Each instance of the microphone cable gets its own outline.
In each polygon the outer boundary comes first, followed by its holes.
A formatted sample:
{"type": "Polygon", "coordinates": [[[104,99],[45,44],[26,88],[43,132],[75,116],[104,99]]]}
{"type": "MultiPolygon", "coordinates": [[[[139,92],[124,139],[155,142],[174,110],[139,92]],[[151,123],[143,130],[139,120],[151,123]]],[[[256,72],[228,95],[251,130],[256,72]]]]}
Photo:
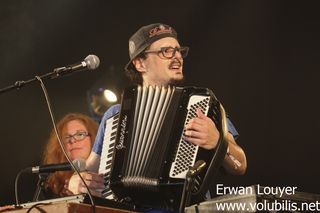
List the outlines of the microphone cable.
{"type": "Polygon", "coordinates": [[[15,194],[16,206],[19,206],[19,202],[18,191],[18,182],[21,175],[23,173],[29,170],[29,168],[25,168],[25,169],[20,170],[15,179],[15,194]]]}

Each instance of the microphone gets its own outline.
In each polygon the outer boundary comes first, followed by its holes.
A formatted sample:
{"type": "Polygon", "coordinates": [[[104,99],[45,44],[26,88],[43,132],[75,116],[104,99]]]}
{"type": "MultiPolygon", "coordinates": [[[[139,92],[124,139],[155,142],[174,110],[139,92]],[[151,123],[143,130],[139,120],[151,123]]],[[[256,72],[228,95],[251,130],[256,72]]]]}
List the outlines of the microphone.
{"type": "Polygon", "coordinates": [[[100,64],[100,59],[95,55],[88,55],[83,61],[73,64],[62,67],[56,68],[54,70],[56,77],[78,71],[85,70],[93,70],[97,68],[100,64]]]}
{"type": "Polygon", "coordinates": [[[202,160],[198,160],[194,165],[195,166],[191,167],[187,173],[187,177],[194,177],[200,173],[206,166],[206,162],[202,160]]]}
{"type": "MultiPolygon", "coordinates": [[[[54,164],[50,164],[38,166],[30,167],[29,170],[30,168],[29,172],[34,173],[52,173],[58,171],[66,171],[73,170],[73,169],[69,162],[64,162],[66,163],[54,164]]],[[[72,161],[73,165],[81,172],[81,171],[85,171],[85,168],[86,164],[84,159],[76,159],[72,161]]]]}

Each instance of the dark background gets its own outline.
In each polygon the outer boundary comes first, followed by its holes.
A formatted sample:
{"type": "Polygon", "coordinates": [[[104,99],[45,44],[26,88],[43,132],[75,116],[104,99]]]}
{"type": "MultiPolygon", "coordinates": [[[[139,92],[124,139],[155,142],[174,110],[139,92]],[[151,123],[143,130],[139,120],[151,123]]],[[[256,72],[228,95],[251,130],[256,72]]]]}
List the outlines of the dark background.
{"type": "MultiPolygon", "coordinates": [[[[78,73],[59,79],[45,81],[57,120],[69,112],[80,112],[89,114],[86,92],[100,80],[111,86],[116,83],[120,88],[125,86],[123,67],[128,62],[128,39],[140,26],[156,22],[163,22],[171,25],[178,31],[181,44],[190,46],[191,51],[185,63],[185,72],[188,84],[211,88],[224,105],[241,135],[238,142],[247,153],[248,167],[246,175],[240,177],[234,176],[226,176],[224,182],[227,186],[233,185],[244,186],[255,184],[274,186],[297,186],[299,191],[320,193],[318,156],[319,156],[319,87],[320,31],[319,24],[320,18],[317,1],[228,1],[224,0],[192,1],[146,1],[58,0],[52,1],[42,0],[2,0],[0,8],[0,89],[8,86],[19,80],[26,80],[51,71],[55,68],[80,61],[92,53],[99,56],[101,64],[98,70],[78,73]]],[[[0,109],[1,125],[0,132],[1,154],[0,205],[14,203],[14,179],[19,170],[29,166],[39,165],[42,152],[52,126],[39,83],[34,83],[17,90],[11,91],[0,95],[0,109]]],[[[36,175],[26,174],[20,178],[21,201],[25,202],[32,199],[36,175]]]]}

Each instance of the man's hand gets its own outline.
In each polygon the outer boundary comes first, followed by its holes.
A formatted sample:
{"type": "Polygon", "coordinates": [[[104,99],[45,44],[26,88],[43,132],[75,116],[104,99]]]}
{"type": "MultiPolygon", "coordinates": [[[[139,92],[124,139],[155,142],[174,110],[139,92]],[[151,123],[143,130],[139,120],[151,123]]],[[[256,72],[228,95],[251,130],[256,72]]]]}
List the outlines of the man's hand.
{"type": "Polygon", "coordinates": [[[215,125],[213,121],[205,115],[204,115],[200,109],[197,109],[197,116],[199,116],[192,119],[191,119],[189,123],[187,124],[185,129],[186,129],[184,137],[185,140],[201,147],[209,150],[210,149],[214,149],[217,145],[217,144],[220,134],[215,125]]]}
{"type": "MultiPolygon", "coordinates": [[[[89,172],[80,172],[81,175],[85,181],[90,191],[93,196],[101,197],[102,196],[101,191],[105,188],[105,184],[104,186],[105,181],[102,174],[100,174],[89,172]]],[[[75,174],[70,178],[69,183],[64,186],[67,190],[71,191],[73,194],[86,193],[87,193],[87,189],[84,184],[80,178],[77,174],[75,174]]]]}

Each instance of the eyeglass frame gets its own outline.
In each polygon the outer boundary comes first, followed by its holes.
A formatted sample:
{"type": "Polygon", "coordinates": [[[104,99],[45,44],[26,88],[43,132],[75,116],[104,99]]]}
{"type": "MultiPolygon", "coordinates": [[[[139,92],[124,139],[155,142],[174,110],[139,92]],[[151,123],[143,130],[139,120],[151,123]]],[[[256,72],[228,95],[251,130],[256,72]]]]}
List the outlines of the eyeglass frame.
{"type": "Polygon", "coordinates": [[[73,137],[75,143],[76,142],[83,141],[86,137],[90,136],[89,137],[91,136],[89,132],[81,130],[79,132],[78,130],[75,134],[71,135],[70,134],[64,137],[63,138],[63,142],[67,144],[72,144],[73,142],[71,141],[73,137]],[[80,134],[81,134],[85,135],[80,137],[84,137],[82,139],[78,139],[74,136],[80,136],[80,134]]]}
{"type": "Polygon", "coordinates": [[[189,47],[185,46],[179,47],[172,47],[168,46],[170,47],[161,47],[160,50],[147,50],[142,53],[146,54],[151,53],[155,53],[159,54],[162,53],[162,55],[164,58],[171,59],[174,57],[177,51],[181,54],[182,58],[188,57],[187,56],[189,51],[189,47]],[[165,50],[169,50],[167,49],[173,49],[172,56],[170,57],[165,56],[165,50]],[[181,50],[185,50],[186,51],[184,55],[183,53],[182,55],[181,50]]]}

